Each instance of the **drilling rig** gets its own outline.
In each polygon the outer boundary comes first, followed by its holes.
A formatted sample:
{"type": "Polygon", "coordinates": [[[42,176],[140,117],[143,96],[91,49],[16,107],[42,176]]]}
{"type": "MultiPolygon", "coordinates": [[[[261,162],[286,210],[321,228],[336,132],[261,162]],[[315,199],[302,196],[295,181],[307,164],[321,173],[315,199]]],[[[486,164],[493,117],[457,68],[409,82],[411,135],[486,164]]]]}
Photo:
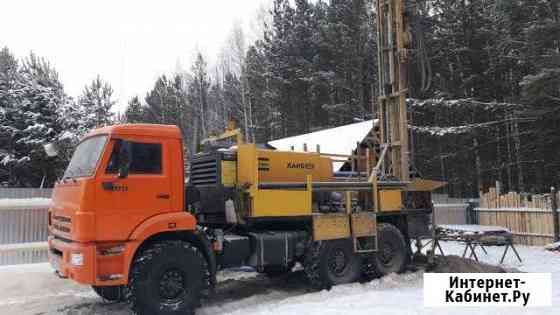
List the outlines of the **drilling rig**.
{"type": "Polygon", "coordinates": [[[247,265],[271,277],[290,272],[296,264],[301,265],[311,286],[316,289],[328,289],[332,286],[404,271],[411,260],[411,240],[429,235],[429,221],[432,208],[430,191],[435,187],[433,182],[410,178],[406,98],[407,89],[406,66],[409,37],[406,25],[407,11],[403,0],[379,0],[377,4],[379,49],[379,78],[378,123],[372,124],[372,132],[350,156],[320,152],[287,152],[262,148],[250,143],[243,143],[240,131],[232,127],[225,134],[205,141],[205,150],[184,160],[182,132],[175,126],[136,124],[110,126],[92,130],[79,144],[61,181],[56,184],[49,213],[49,260],[59,276],[90,286],[106,300],[126,300],[137,314],[192,314],[203,296],[210,296],[216,284],[216,274],[219,270],[247,265]],[[335,159],[341,159],[357,167],[356,176],[337,178],[332,166],[335,159]],[[235,140],[225,147],[216,144],[227,138],[235,140]],[[187,177],[184,164],[191,165],[187,177]]]}
{"type": "Polygon", "coordinates": [[[409,137],[406,101],[406,97],[408,90],[408,52],[411,41],[411,37],[406,17],[412,13],[407,8],[404,0],[377,0],[378,70],[379,94],[377,112],[379,121],[380,145],[390,153],[382,164],[381,173],[385,176],[396,178],[402,181],[410,181],[409,158],[409,137]]]}

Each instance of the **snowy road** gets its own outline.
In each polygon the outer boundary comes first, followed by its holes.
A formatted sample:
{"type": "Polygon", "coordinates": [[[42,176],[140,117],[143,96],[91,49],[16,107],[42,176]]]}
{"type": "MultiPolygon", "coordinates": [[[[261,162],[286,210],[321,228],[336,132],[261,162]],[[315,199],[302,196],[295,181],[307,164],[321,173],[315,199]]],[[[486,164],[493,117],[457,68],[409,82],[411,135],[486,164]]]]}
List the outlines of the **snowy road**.
{"type": "MultiPolygon", "coordinates": [[[[243,315],[271,314],[282,315],[320,315],[343,314],[349,315],[368,314],[451,314],[455,315],[472,314],[510,315],[515,314],[558,314],[560,310],[560,253],[550,253],[538,247],[517,246],[524,262],[519,264],[512,255],[506,259],[506,266],[516,268],[528,272],[551,272],[553,279],[553,307],[524,309],[514,308],[423,308],[422,272],[399,275],[392,275],[364,284],[352,284],[335,287],[330,291],[309,293],[301,280],[302,274],[296,273],[286,279],[271,280],[253,273],[231,272],[220,275],[221,283],[216,296],[198,311],[198,315],[222,314],[243,315]]],[[[130,314],[126,306],[122,304],[105,303],[87,287],[56,278],[47,264],[0,267],[0,314],[36,314],[130,314]]],[[[494,264],[498,263],[503,247],[488,248],[488,256],[481,255],[483,261],[494,264]]],[[[461,254],[462,248],[453,243],[443,243],[445,254],[461,254]]]]}

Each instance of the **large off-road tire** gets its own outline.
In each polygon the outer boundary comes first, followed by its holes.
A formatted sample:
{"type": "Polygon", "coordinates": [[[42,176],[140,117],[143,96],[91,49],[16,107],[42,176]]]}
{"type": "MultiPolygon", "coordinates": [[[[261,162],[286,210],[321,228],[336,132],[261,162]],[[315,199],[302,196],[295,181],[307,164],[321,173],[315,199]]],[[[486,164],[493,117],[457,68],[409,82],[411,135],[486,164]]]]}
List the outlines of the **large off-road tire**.
{"type": "Polygon", "coordinates": [[[207,263],[202,253],[195,247],[187,242],[172,240],[152,244],[136,256],[132,264],[126,298],[135,313],[143,315],[170,315],[183,314],[192,315],[200,303],[201,293],[206,287],[207,263]]]}
{"type": "Polygon", "coordinates": [[[378,250],[373,259],[375,270],[374,272],[379,276],[383,276],[392,273],[399,273],[405,270],[408,259],[408,251],[406,242],[404,237],[400,230],[392,224],[386,223],[379,223],[377,227],[378,229],[378,250]]]}
{"type": "Polygon", "coordinates": [[[105,300],[109,301],[116,302],[124,301],[125,297],[124,288],[124,286],[92,286],[92,288],[99,296],[105,300]]]}
{"type": "Polygon", "coordinates": [[[362,266],[361,257],[353,252],[353,246],[352,241],[348,239],[342,240],[335,240],[315,242],[311,242],[304,260],[304,271],[312,287],[318,290],[329,289],[334,285],[355,282],[360,278],[362,271],[361,264],[362,266]]]}

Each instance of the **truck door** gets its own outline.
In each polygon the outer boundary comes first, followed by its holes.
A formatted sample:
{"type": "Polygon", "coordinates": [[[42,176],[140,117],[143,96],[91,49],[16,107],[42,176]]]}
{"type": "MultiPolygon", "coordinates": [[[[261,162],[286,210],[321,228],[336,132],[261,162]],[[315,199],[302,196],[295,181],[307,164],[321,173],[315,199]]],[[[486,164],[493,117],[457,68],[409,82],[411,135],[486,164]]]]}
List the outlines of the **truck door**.
{"type": "Polygon", "coordinates": [[[126,240],[134,228],[147,219],[155,215],[171,211],[171,182],[170,178],[171,174],[170,159],[167,141],[160,138],[143,137],[139,138],[131,137],[125,137],[118,139],[113,139],[107,149],[112,153],[107,157],[98,172],[100,175],[96,190],[96,203],[99,207],[96,212],[97,240],[126,240]],[[130,149],[130,165],[128,177],[118,178],[119,151],[123,141],[127,141],[130,149]]]}

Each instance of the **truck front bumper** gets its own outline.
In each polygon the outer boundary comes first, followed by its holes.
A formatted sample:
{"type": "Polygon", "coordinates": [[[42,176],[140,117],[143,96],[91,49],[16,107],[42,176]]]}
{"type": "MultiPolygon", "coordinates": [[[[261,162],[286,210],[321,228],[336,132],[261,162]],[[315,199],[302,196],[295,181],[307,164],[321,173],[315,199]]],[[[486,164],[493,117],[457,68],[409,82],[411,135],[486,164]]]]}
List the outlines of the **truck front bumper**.
{"type": "Polygon", "coordinates": [[[125,249],[129,244],[122,244],[123,248],[122,252],[109,255],[100,254],[107,245],[102,245],[94,243],[85,243],[65,241],[49,235],[48,243],[49,247],[48,259],[50,263],[57,275],[63,278],[67,278],[82,284],[101,286],[126,285],[127,281],[127,275],[125,266],[126,258],[125,249]]]}
{"type": "Polygon", "coordinates": [[[57,274],[61,277],[70,279],[83,284],[95,284],[95,246],[92,244],[72,242],[66,242],[50,236],[48,240],[49,248],[48,258],[51,265],[57,274]]]}

